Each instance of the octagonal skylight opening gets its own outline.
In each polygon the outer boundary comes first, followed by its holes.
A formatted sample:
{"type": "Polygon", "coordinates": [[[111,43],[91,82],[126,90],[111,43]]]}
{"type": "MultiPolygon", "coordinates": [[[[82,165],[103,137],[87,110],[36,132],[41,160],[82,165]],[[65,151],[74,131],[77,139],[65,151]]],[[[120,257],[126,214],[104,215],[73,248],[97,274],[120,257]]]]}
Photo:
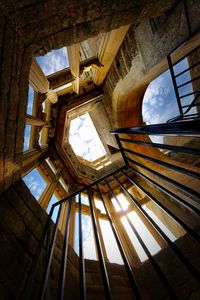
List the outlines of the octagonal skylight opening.
{"type": "Polygon", "coordinates": [[[72,120],[71,120],[70,124],[69,133],[69,142],[75,154],[80,157],[90,162],[92,162],[98,159],[99,159],[107,154],[105,149],[101,141],[93,123],[90,117],[89,113],[86,113],[82,115],[72,120]]]}

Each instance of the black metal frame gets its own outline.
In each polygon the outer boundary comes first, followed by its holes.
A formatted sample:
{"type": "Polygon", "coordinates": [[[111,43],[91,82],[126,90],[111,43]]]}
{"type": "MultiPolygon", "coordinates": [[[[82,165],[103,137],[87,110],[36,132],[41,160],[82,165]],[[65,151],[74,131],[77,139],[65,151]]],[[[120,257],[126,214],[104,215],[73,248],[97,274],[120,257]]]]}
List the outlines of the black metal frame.
{"type": "MultiPolygon", "coordinates": [[[[74,197],[78,195],[79,229],[79,242],[80,264],[80,291],[81,299],[86,299],[85,268],[84,261],[83,246],[81,210],[81,193],[84,192],[88,195],[94,233],[104,288],[106,299],[112,299],[112,293],[106,266],[102,252],[100,239],[99,238],[94,211],[93,202],[92,189],[96,191],[105,208],[106,214],[118,246],[122,258],[124,262],[125,268],[136,299],[143,299],[135,278],[134,271],[129,262],[113,223],[112,219],[99,186],[99,183],[105,182],[112,196],[116,197],[115,193],[107,180],[108,178],[113,177],[121,189],[134,203],[144,216],[150,222],[160,235],[164,239],[187,269],[191,272],[195,279],[200,280],[199,273],[195,266],[189,261],[181,251],[167,236],[163,231],[148,214],[124,186],[118,178],[117,175],[122,174],[133,184],[143,191],[151,201],[155,202],[159,206],[186,230],[196,241],[200,242],[199,235],[184,222],[154,197],[132,178],[127,173],[127,166],[125,166],[84,188],[79,191],[74,193],[61,201],[52,206],[47,222],[44,229],[40,243],[38,247],[31,271],[31,275],[25,287],[22,299],[30,300],[30,292],[31,284],[33,280],[40,254],[42,250],[47,232],[51,222],[50,221],[51,217],[56,206],[59,206],[59,210],[50,244],[50,248],[48,254],[47,264],[46,264],[44,277],[41,289],[41,298],[43,300],[47,289],[47,285],[50,274],[50,268],[53,256],[53,252],[55,245],[56,237],[62,204],[67,201],[69,202],[68,211],[66,221],[66,227],[64,237],[64,243],[62,257],[62,261],[60,273],[59,290],[59,299],[64,299],[65,275],[66,271],[68,242],[70,212],[71,202],[74,197]]],[[[132,223],[128,221],[150,261],[157,274],[171,299],[175,299],[177,298],[176,294],[162,270],[162,266],[159,265],[151,254],[132,223]]],[[[182,204],[199,216],[200,209],[188,202],[182,199],[170,190],[155,181],[135,168],[131,167],[133,171],[141,177],[146,180],[171,197],[175,201],[182,204]]],[[[130,161],[145,169],[147,167],[127,157],[119,137],[117,140],[120,145],[120,148],[127,163],[130,161]]],[[[162,180],[166,180],[165,176],[157,172],[156,175],[162,180]]],[[[173,185],[179,188],[180,183],[173,181],[173,185]]],[[[167,179],[172,181],[172,179],[167,178],[167,179]]]]}
{"type": "MultiPolygon", "coordinates": [[[[190,120],[199,119],[199,116],[198,111],[194,113],[190,113],[193,107],[198,108],[196,107],[200,105],[197,102],[200,96],[200,91],[198,90],[182,95],[181,96],[180,89],[181,88],[197,80],[200,80],[200,76],[198,76],[181,84],[177,84],[177,78],[179,78],[187,72],[195,68],[200,65],[200,60],[177,74],[175,74],[174,69],[175,66],[182,61],[188,57],[196,51],[200,49],[200,45],[191,50],[191,51],[173,63],[173,56],[174,54],[177,50],[179,48],[193,36],[199,31],[197,30],[185,40],[171,52],[169,54],[167,57],[170,72],[174,88],[176,98],[179,110],[179,115],[167,121],[170,122],[174,122],[182,120],[190,120]],[[189,96],[194,96],[193,100],[187,105],[183,105],[182,100],[189,96]]],[[[186,9],[186,13],[187,21],[188,19],[188,15],[186,9]]],[[[186,8],[185,0],[184,4],[186,8]]],[[[189,25],[189,21],[188,20],[188,25],[189,25]]],[[[190,30],[190,25],[189,28],[190,30]]]]}
{"type": "MultiPolygon", "coordinates": [[[[93,192],[95,190],[103,204],[109,222],[123,261],[133,292],[135,299],[142,299],[142,295],[135,276],[134,271],[128,259],[122,243],[113,223],[112,218],[99,185],[102,182],[106,183],[110,194],[117,199],[115,192],[107,180],[109,178],[114,178],[120,188],[134,204],[172,250],[196,280],[200,280],[200,275],[197,269],[163,231],[141,205],[124,186],[117,176],[118,174],[122,174],[134,185],[138,188],[152,201],[186,230],[195,241],[200,242],[200,238],[196,231],[192,228],[157,199],[140,184],[127,174],[127,167],[131,168],[134,173],[154,187],[171,197],[172,201],[181,205],[192,212],[198,217],[200,216],[200,207],[198,202],[200,198],[200,194],[198,191],[186,186],[177,180],[170,178],[165,174],[156,170],[157,164],[166,170],[171,170],[176,174],[181,174],[196,181],[200,179],[200,175],[196,170],[161,160],[156,157],[145,155],[124,147],[123,143],[127,145],[138,145],[160,149],[164,149],[172,151],[200,156],[200,150],[186,147],[179,147],[167,144],[153,143],[146,141],[141,141],[134,138],[135,135],[154,135],[189,136],[200,137],[200,123],[196,115],[186,115],[182,108],[186,108],[187,113],[191,107],[197,106],[194,100],[189,106],[181,104],[181,99],[188,95],[180,96],[178,90],[182,85],[177,86],[176,78],[200,64],[199,62],[175,75],[173,67],[196,49],[194,49],[188,54],[177,61],[173,65],[172,61],[173,51],[168,56],[168,60],[180,113],[178,117],[173,119],[171,123],[128,128],[113,129],[110,133],[115,134],[118,145],[126,166],[119,169],[72,194],[52,206],[41,236],[30,270],[29,275],[23,291],[21,299],[26,300],[30,299],[31,295],[31,288],[37,268],[40,256],[45,245],[45,241],[52,226],[51,220],[55,207],[59,206],[57,218],[55,223],[47,252],[47,258],[40,293],[40,298],[45,299],[47,291],[51,267],[63,202],[64,203],[68,202],[68,211],[67,213],[61,264],[59,280],[58,299],[63,300],[65,291],[65,283],[68,249],[68,241],[71,203],[77,195],[78,197],[78,210],[79,216],[78,220],[79,232],[80,298],[84,300],[87,298],[86,289],[85,266],[83,249],[81,195],[84,191],[88,197],[95,240],[106,299],[112,299],[112,291],[100,241],[94,209],[93,192]],[[146,165],[146,161],[151,161],[155,167],[151,168],[146,165]],[[186,198],[177,195],[177,190],[186,195],[186,198]],[[126,136],[120,137],[121,133],[126,136]],[[158,183],[155,178],[160,179],[158,183]],[[153,174],[153,179],[150,174],[153,174]]],[[[153,257],[131,221],[127,218],[130,226],[138,239],[143,249],[147,255],[153,267],[171,299],[177,299],[176,294],[158,262],[153,257]]],[[[200,91],[193,92],[195,98],[200,95],[200,91]]]]}

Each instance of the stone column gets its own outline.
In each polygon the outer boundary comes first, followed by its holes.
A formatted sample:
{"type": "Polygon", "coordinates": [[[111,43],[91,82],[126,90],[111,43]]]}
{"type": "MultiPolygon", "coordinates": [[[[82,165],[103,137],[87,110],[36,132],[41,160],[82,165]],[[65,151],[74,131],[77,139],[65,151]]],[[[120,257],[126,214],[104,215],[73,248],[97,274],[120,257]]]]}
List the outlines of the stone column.
{"type": "Polygon", "coordinates": [[[157,205],[154,202],[150,201],[146,204],[146,205],[148,209],[150,209],[158,218],[173,234],[176,238],[178,238],[182,236],[186,233],[184,229],[183,229],[181,225],[180,225],[172,218],[157,205]]]}
{"type": "Polygon", "coordinates": [[[73,90],[78,94],[79,92],[79,85],[80,67],[80,44],[78,43],[71,46],[68,46],[67,49],[69,62],[69,66],[71,71],[71,73],[74,77],[75,79],[72,83],[73,90]]]}
{"type": "Polygon", "coordinates": [[[33,58],[30,70],[29,77],[29,82],[30,84],[36,92],[39,92],[43,94],[47,93],[49,89],[49,82],[39,65],[35,59],[36,58],[33,58]]]}
{"type": "MultiPolygon", "coordinates": [[[[145,216],[142,212],[126,194],[126,193],[123,192],[123,194],[129,203],[132,208],[132,210],[136,212],[138,216],[149,231],[153,237],[162,249],[163,248],[167,246],[167,243],[165,241],[154,227],[151,223],[145,216]]],[[[136,200],[140,203],[140,200],[139,202],[137,198],[136,200]]],[[[136,186],[135,188],[137,189],[136,186]]]]}
{"type": "Polygon", "coordinates": [[[49,156],[49,152],[48,144],[37,149],[32,149],[23,153],[23,160],[22,169],[21,173],[22,177],[26,175],[40,164],[40,162],[49,156]]]}

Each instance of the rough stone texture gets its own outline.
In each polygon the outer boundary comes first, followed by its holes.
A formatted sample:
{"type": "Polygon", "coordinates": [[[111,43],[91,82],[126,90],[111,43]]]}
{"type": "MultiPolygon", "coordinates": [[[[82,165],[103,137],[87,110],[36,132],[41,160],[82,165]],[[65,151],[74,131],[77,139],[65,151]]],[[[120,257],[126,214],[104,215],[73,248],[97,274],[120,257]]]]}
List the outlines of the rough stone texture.
{"type": "MultiPolygon", "coordinates": [[[[23,182],[19,181],[0,196],[0,209],[1,213],[0,224],[0,283],[0,291],[1,299],[21,299],[21,293],[27,277],[38,243],[44,223],[46,222],[47,216],[23,182]]],[[[162,251],[155,255],[155,259],[177,294],[178,299],[197,299],[200,286],[169,247],[162,250],[162,251]]],[[[169,299],[168,295],[161,283],[159,277],[153,269],[149,261],[145,261],[139,268],[133,270],[142,295],[142,299],[169,299]]],[[[120,265],[111,263],[106,263],[114,299],[118,300],[127,299],[134,299],[124,267],[120,265]]],[[[65,299],[79,299],[79,259],[73,249],[69,247],[67,266],[65,292],[65,299]]],[[[105,299],[99,265],[97,261],[86,260],[86,275],[87,299],[105,299]]],[[[57,291],[63,241],[63,236],[58,232],[51,270],[49,293],[49,299],[58,299],[58,295],[57,291]]],[[[199,252],[200,250],[199,245],[188,235],[185,236],[176,241],[176,245],[195,267],[200,270],[199,252]]],[[[31,294],[31,299],[37,300],[40,299],[39,292],[44,269],[44,264],[46,256],[46,248],[43,248],[31,294]]]]}
{"type": "Polygon", "coordinates": [[[55,0],[29,1],[25,0],[16,2],[12,0],[5,1],[1,0],[0,35],[0,52],[1,56],[0,69],[0,80],[1,84],[0,101],[0,191],[7,189],[11,184],[20,178],[20,171],[22,163],[22,155],[24,128],[28,89],[28,76],[33,53],[40,55],[55,48],[59,48],[68,45],[82,41],[96,35],[101,32],[106,32],[123,25],[131,23],[138,24],[145,18],[162,14],[174,4],[175,0],[161,1],[150,1],[146,0],[140,1],[90,1],[74,1],[55,0]]]}
{"type": "MultiPolygon", "coordinates": [[[[136,98],[138,94],[134,95],[134,91],[140,89],[145,91],[148,84],[161,73],[168,68],[166,57],[169,53],[189,36],[189,30],[187,22],[185,8],[181,0],[178,5],[176,5],[161,16],[145,19],[137,26],[131,25],[105,80],[104,85],[105,96],[104,104],[109,115],[113,120],[113,127],[115,126],[116,116],[113,119],[113,109],[116,103],[115,95],[113,93],[115,90],[117,94],[132,91],[132,99],[136,98]]],[[[199,5],[199,1],[188,1],[186,3],[191,28],[193,32],[199,28],[200,24],[198,15],[200,11],[199,5]]],[[[143,92],[139,95],[143,97],[143,92]]],[[[140,113],[142,116],[142,111],[140,113]]]]}

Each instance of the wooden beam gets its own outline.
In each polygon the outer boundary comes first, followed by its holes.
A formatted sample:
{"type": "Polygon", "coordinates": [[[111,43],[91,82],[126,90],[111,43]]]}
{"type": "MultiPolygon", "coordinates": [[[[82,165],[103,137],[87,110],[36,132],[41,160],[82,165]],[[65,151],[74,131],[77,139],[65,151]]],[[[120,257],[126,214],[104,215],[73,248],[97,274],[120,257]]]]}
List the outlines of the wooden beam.
{"type": "Polygon", "coordinates": [[[42,148],[29,150],[23,153],[23,157],[22,172],[21,170],[22,177],[29,173],[32,170],[40,164],[42,160],[49,156],[49,149],[47,145],[45,146],[40,147],[42,148]]]}

